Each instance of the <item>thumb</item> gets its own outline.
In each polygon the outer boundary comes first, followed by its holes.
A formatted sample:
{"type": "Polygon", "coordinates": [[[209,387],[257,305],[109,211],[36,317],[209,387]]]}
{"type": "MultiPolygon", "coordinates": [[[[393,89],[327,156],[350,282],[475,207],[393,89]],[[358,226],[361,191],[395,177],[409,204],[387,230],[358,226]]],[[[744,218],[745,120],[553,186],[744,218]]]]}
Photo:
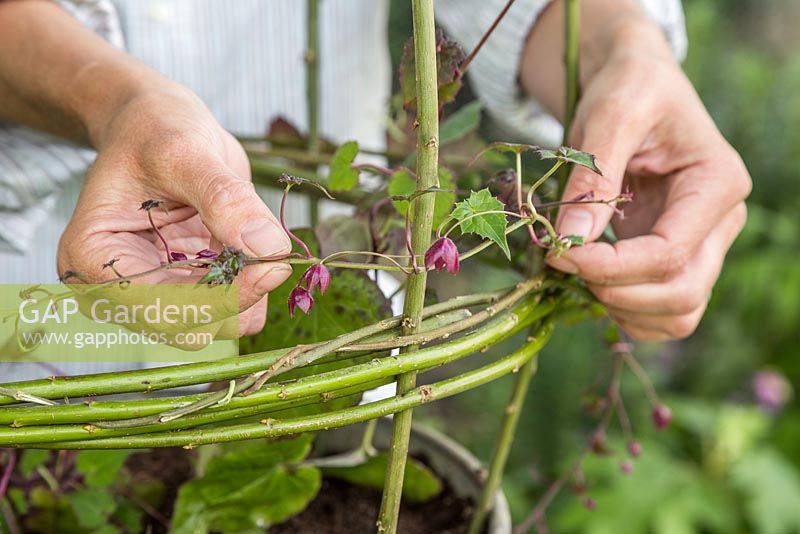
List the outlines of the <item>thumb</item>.
{"type": "MultiPolygon", "coordinates": [[[[582,127],[578,124],[572,140],[578,148],[595,156],[597,165],[602,172],[602,176],[587,168],[576,165],[568,180],[562,199],[568,201],[590,194],[597,200],[608,200],[614,198],[620,194],[627,165],[642,141],[636,133],[636,128],[630,128],[625,124],[620,124],[620,117],[605,117],[600,114],[588,113],[582,127]]],[[[596,240],[600,237],[614,214],[614,210],[605,204],[587,204],[566,205],[560,210],[555,229],[563,235],[578,235],[584,237],[587,242],[596,240]]]]}
{"type": "Polygon", "coordinates": [[[227,166],[218,163],[213,171],[206,170],[200,179],[192,183],[185,184],[184,197],[197,211],[214,239],[220,243],[240,249],[254,257],[268,257],[288,254],[291,250],[290,240],[278,221],[256,192],[253,183],[234,174],[227,166]]]}
{"type": "MultiPolygon", "coordinates": [[[[207,166],[202,176],[191,184],[183,180],[181,195],[186,202],[196,209],[212,237],[212,241],[240,249],[250,256],[262,258],[279,257],[291,252],[291,241],[278,221],[256,192],[253,183],[236,175],[225,164],[204,162],[207,166]]],[[[261,301],[266,294],[285,281],[291,273],[290,265],[281,263],[262,263],[246,266],[238,278],[240,309],[247,309],[261,301]]]]}

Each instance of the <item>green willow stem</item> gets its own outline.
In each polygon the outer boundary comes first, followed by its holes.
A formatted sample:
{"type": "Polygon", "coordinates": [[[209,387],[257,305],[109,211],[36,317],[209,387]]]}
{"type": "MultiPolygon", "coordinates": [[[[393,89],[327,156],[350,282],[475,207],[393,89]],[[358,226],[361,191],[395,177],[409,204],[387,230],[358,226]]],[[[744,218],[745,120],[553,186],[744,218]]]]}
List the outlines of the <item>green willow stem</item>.
{"type": "MultiPolygon", "coordinates": [[[[580,97],[580,0],[564,0],[565,18],[565,63],[566,67],[565,76],[565,103],[562,144],[564,146],[568,146],[570,136],[578,101],[580,97]]],[[[559,177],[559,198],[563,195],[572,165],[568,165],[563,167],[559,177]]]]}
{"type": "MultiPolygon", "coordinates": [[[[438,186],[439,116],[436,42],[433,0],[412,0],[413,35],[416,76],[417,128],[417,192],[438,186]]],[[[412,415],[411,409],[395,414],[387,461],[387,469],[377,526],[379,533],[396,534],[411,429],[412,415]]],[[[404,306],[404,335],[410,335],[415,333],[421,321],[428,271],[422,270],[409,276],[404,306]]],[[[415,210],[411,236],[412,250],[421,252],[427,250],[430,244],[435,195],[420,195],[408,207],[415,210]]],[[[398,376],[397,391],[400,397],[412,391],[416,383],[416,373],[412,371],[398,376]]],[[[416,346],[412,345],[403,350],[408,353],[416,350],[416,346]]]]}
{"type": "MultiPolygon", "coordinates": [[[[315,155],[319,153],[319,74],[319,37],[318,0],[307,0],[307,45],[305,57],[306,67],[306,92],[308,123],[308,149],[310,154],[315,155]]],[[[319,199],[315,197],[308,197],[311,227],[317,226],[319,216],[319,199]]]]}
{"type": "Polygon", "coordinates": [[[491,508],[496,493],[500,486],[510,450],[514,439],[520,414],[532,377],[536,370],[538,360],[532,359],[519,368],[518,374],[510,400],[506,408],[500,430],[495,443],[487,479],[484,485],[469,526],[468,534],[481,534],[484,521],[491,508]]]}
{"type": "Polygon", "coordinates": [[[191,448],[200,445],[263,438],[269,438],[340,427],[411,409],[420,405],[451,396],[487,383],[519,368],[536,355],[549,338],[552,331],[552,323],[547,322],[538,332],[535,342],[527,344],[512,354],[482,367],[453,378],[415,388],[404,394],[372,403],[327,413],[277,420],[269,420],[264,423],[235,425],[217,428],[199,429],[93,440],[32,443],[30,448],[61,449],[107,449],[181,447],[191,448]]]}
{"type": "MultiPolygon", "coordinates": [[[[263,370],[287,353],[291,349],[285,348],[214,361],[161,367],[157,368],[69,377],[59,377],[2,384],[3,388],[12,392],[5,397],[0,390],[0,405],[4,405],[27,402],[14,397],[19,393],[50,399],[74,398],[126,393],[142,393],[232,379],[263,370]]],[[[509,290],[501,290],[457,297],[425,308],[422,316],[429,317],[445,312],[478,305],[498,299],[509,290]]],[[[386,324],[388,328],[398,328],[402,322],[402,316],[395,316],[370,326],[386,324]]]]}

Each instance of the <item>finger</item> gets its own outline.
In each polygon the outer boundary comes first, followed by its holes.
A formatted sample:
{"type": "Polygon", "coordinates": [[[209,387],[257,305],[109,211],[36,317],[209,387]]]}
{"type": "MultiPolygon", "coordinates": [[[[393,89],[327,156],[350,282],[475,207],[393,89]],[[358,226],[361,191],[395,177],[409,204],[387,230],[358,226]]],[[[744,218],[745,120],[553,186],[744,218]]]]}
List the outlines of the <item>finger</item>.
{"type": "MultiPolygon", "coordinates": [[[[562,199],[567,200],[591,193],[598,199],[611,199],[620,194],[627,164],[645,137],[650,122],[629,106],[624,106],[615,97],[592,105],[580,111],[573,140],[581,150],[595,155],[597,165],[602,171],[602,176],[582,166],[576,166],[569,178],[562,199]]],[[[562,207],[556,223],[557,232],[566,235],[581,235],[588,241],[593,241],[600,237],[615,212],[611,207],[601,204],[584,204],[562,207]]]]}
{"type": "Polygon", "coordinates": [[[589,284],[589,288],[601,302],[612,308],[648,314],[685,314],[697,308],[708,300],[712,288],[720,273],[726,253],[743,227],[746,217],[746,209],[743,202],[729,213],[700,247],[697,254],[691,259],[682,273],[667,283],[650,283],[619,286],[608,286],[589,284]]]}
{"type": "Polygon", "coordinates": [[[268,301],[268,297],[264,297],[257,303],[240,314],[239,319],[239,335],[241,336],[258,334],[264,327],[267,319],[268,301]]]}
{"type": "Polygon", "coordinates": [[[184,172],[191,173],[195,168],[199,170],[176,181],[173,193],[195,208],[214,239],[224,244],[243,250],[249,255],[256,257],[272,257],[287,254],[291,251],[291,245],[288,237],[275,217],[257,194],[253,185],[249,180],[237,175],[223,163],[210,157],[196,162],[196,165],[184,172]]]}
{"type": "Polygon", "coordinates": [[[622,311],[609,311],[612,317],[632,338],[642,341],[659,341],[684,339],[688,337],[695,331],[701,320],[706,308],[705,302],[700,307],[686,314],[674,315],[645,315],[634,312],[622,311]]]}
{"type": "Polygon", "coordinates": [[[723,174],[714,166],[705,165],[698,169],[685,170],[674,177],[663,212],[649,234],[619,241],[612,245],[605,243],[593,243],[571,249],[558,259],[551,258],[547,261],[558,269],[579,275],[590,283],[602,285],[620,285],[649,282],[661,282],[672,279],[684,269],[693,254],[708,234],[731,209],[746,197],[750,189],[749,177],[738,157],[731,157],[733,164],[718,164],[732,170],[723,174]]]}

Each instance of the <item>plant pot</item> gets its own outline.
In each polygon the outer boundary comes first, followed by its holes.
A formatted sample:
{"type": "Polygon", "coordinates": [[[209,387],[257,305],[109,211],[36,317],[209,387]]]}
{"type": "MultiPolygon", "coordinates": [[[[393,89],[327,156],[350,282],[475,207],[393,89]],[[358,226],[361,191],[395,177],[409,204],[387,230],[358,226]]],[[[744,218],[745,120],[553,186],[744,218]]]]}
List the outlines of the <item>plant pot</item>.
{"type": "MultiPolygon", "coordinates": [[[[438,476],[448,483],[458,496],[478,500],[482,487],[485,469],[478,459],[462,446],[443,434],[425,425],[413,424],[409,448],[410,456],[424,459],[438,476]]],[[[315,452],[324,455],[349,451],[359,446],[364,425],[360,424],[318,433],[315,452]]],[[[488,517],[486,534],[510,534],[512,530],[512,522],[509,506],[504,494],[499,489],[495,496],[492,510],[488,517]]],[[[380,450],[388,449],[392,428],[392,419],[382,418],[378,421],[373,443],[380,450]]]]}

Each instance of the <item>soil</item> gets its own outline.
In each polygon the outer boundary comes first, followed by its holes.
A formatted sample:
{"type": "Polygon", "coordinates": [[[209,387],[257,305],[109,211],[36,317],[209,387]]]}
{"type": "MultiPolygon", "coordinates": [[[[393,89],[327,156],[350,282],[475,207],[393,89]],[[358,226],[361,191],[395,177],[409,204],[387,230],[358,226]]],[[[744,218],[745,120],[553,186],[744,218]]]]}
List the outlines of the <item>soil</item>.
{"type": "Polygon", "coordinates": [[[150,478],[161,481],[167,489],[157,510],[151,510],[145,516],[143,531],[155,534],[166,533],[179,487],[194,476],[193,456],[185,450],[177,448],[157,448],[149,451],[131,455],[126,462],[126,466],[133,475],[134,480],[150,478]]]}
{"type": "MultiPolygon", "coordinates": [[[[351,534],[374,533],[381,500],[381,492],[375,489],[358,486],[334,479],[323,479],[321,491],[303,512],[278,525],[270,527],[269,534],[351,534]]],[[[436,497],[424,503],[402,502],[398,530],[399,534],[459,534],[466,533],[473,506],[471,499],[458,497],[449,486],[445,485],[442,492],[436,497]]]]}

